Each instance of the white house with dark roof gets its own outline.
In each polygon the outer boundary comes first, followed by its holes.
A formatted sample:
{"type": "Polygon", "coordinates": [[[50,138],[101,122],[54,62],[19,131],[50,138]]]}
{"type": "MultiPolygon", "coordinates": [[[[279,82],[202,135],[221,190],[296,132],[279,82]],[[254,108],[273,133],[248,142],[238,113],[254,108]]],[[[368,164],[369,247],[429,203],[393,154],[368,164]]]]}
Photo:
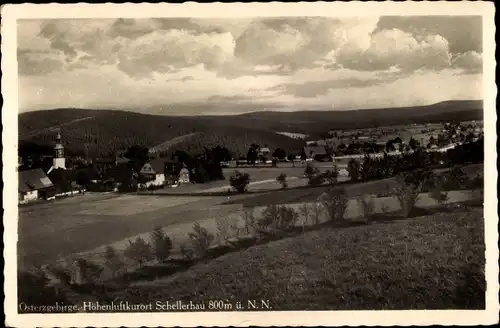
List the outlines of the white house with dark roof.
{"type": "Polygon", "coordinates": [[[43,171],[42,169],[38,168],[39,169],[26,170],[18,172],[18,186],[19,202],[24,203],[42,198],[48,198],[52,197],[55,192],[55,188],[52,182],[48,177],[43,171]]]}
{"type": "Polygon", "coordinates": [[[145,178],[146,182],[144,183],[146,187],[153,185],[158,186],[165,185],[165,162],[158,160],[151,160],[143,165],[139,173],[141,177],[145,178]]]}

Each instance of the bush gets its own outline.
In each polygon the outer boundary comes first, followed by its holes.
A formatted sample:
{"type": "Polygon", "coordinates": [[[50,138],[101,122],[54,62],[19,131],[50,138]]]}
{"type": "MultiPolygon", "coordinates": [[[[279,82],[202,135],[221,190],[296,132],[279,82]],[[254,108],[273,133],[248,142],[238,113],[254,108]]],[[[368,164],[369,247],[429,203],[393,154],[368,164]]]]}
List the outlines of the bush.
{"type": "Polygon", "coordinates": [[[347,207],[348,199],[346,192],[344,188],[332,188],[320,197],[320,199],[324,207],[327,212],[329,219],[332,223],[336,223],[341,222],[344,218],[347,207]]]}
{"type": "Polygon", "coordinates": [[[152,250],[151,245],[146,242],[145,240],[138,236],[135,241],[129,240],[129,244],[124,252],[124,256],[130,259],[135,262],[140,266],[141,266],[146,262],[153,260],[153,254],[152,250]]]}
{"type": "Polygon", "coordinates": [[[437,201],[439,205],[441,205],[445,203],[448,199],[448,193],[440,188],[439,187],[435,187],[429,192],[429,196],[433,199],[437,201]]]}
{"type": "Polygon", "coordinates": [[[172,247],[172,242],[168,235],[165,234],[161,227],[157,226],[151,233],[151,239],[153,251],[153,254],[155,258],[159,263],[163,262],[168,259],[171,253],[172,247]]]}
{"type": "Polygon", "coordinates": [[[411,181],[411,179],[407,179],[407,176],[403,174],[397,177],[397,181],[398,185],[396,186],[394,191],[396,195],[402,211],[403,217],[408,217],[418,199],[421,190],[422,182],[417,182],[415,181],[410,183],[406,181],[411,181]]]}
{"type": "Polygon", "coordinates": [[[304,172],[304,176],[309,180],[310,180],[314,177],[320,174],[320,170],[312,165],[311,163],[308,163],[305,168],[304,172]]]}
{"type": "Polygon", "coordinates": [[[459,167],[455,167],[445,174],[445,189],[448,190],[454,190],[459,189],[457,190],[465,189],[469,186],[468,185],[469,180],[467,174],[459,167]]]}
{"type": "Polygon", "coordinates": [[[288,187],[287,179],[287,175],[285,173],[281,173],[276,179],[277,182],[281,184],[282,188],[284,189],[288,187]]]}
{"type": "Polygon", "coordinates": [[[361,168],[360,163],[356,160],[355,159],[351,159],[348,164],[347,170],[349,174],[350,179],[353,181],[357,181],[361,179],[361,172],[360,174],[361,168]]]}
{"type": "Polygon", "coordinates": [[[333,185],[337,183],[338,173],[337,169],[335,168],[332,170],[328,170],[323,174],[323,178],[331,185],[333,185]]]}
{"type": "Polygon", "coordinates": [[[57,289],[49,285],[49,279],[43,271],[39,269],[32,271],[20,271],[17,276],[18,280],[18,301],[19,303],[23,302],[32,305],[39,305],[56,304],[57,302],[66,304],[70,304],[63,293],[57,289]]]}
{"type": "Polygon", "coordinates": [[[311,212],[312,220],[314,225],[318,225],[320,222],[320,218],[324,210],[324,208],[322,204],[317,202],[315,202],[311,204],[311,212]]]}
{"type": "Polygon", "coordinates": [[[242,173],[238,171],[235,171],[234,176],[233,174],[230,178],[230,184],[237,192],[242,193],[246,192],[247,190],[248,185],[250,182],[250,177],[248,173],[242,173]]]}
{"type": "Polygon", "coordinates": [[[231,228],[230,222],[228,217],[221,217],[223,218],[218,218],[216,221],[217,235],[217,242],[220,243],[227,243],[231,236],[230,228],[231,228]]]}
{"type": "Polygon", "coordinates": [[[285,231],[295,226],[298,217],[298,213],[292,208],[286,206],[270,205],[264,209],[262,218],[258,222],[258,227],[259,231],[264,233],[269,232],[281,231],[285,231]]]}
{"type": "Polygon", "coordinates": [[[373,197],[370,195],[365,195],[357,198],[358,205],[361,210],[362,216],[367,219],[369,219],[373,216],[374,212],[375,205],[373,197]]]}
{"type": "Polygon", "coordinates": [[[306,203],[305,203],[301,205],[299,209],[300,214],[304,217],[304,221],[303,226],[307,225],[308,221],[309,223],[310,211],[311,213],[309,205],[306,203]]]}
{"type": "Polygon", "coordinates": [[[211,244],[215,237],[211,234],[197,222],[193,226],[193,231],[188,234],[189,239],[191,243],[192,249],[196,257],[201,258],[205,257],[211,244]]]}
{"type": "Polygon", "coordinates": [[[116,276],[124,266],[125,264],[120,257],[116,251],[112,246],[107,246],[105,250],[104,257],[105,264],[110,270],[113,277],[117,277],[116,276]]]}
{"type": "Polygon", "coordinates": [[[95,284],[100,277],[103,271],[103,267],[99,265],[88,260],[82,259],[77,259],[76,264],[79,271],[79,275],[82,283],[91,284],[95,284]]]}
{"type": "Polygon", "coordinates": [[[243,211],[244,226],[244,230],[247,235],[251,235],[255,233],[257,229],[257,221],[254,215],[254,209],[252,208],[245,208],[243,211]]]}

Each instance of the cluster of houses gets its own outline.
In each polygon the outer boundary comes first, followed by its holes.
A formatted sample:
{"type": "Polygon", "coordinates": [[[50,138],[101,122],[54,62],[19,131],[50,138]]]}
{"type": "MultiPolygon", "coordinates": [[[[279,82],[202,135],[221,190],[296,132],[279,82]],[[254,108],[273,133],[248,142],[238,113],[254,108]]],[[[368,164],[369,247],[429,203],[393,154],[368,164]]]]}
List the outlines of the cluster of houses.
{"type": "Polygon", "coordinates": [[[18,171],[18,186],[19,204],[40,199],[51,199],[61,196],[72,195],[76,193],[82,193],[86,191],[109,191],[146,189],[152,187],[175,186],[190,182],[190,171],[176,160],[164,160],[157,158],[149,160],[139,166],[130,165],[130,159],[120,156],[96,159],[91,166],[66,168],[66,161],[60,133],[57,133],[52,166],[46,170],[42,168],[24,167],[20,164],[18,171]]]}

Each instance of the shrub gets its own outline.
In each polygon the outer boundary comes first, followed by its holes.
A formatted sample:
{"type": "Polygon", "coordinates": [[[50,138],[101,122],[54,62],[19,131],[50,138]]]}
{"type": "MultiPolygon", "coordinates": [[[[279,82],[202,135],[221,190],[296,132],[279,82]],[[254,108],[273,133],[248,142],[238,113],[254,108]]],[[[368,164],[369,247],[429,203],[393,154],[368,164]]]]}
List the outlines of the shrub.
{"type": "Polygon", "coordinates": [[[348,164],[347,170],[349,174],[349,176],[352,181],[356,181],[360,180],[361,176],[361,172],[360,174],[361,168],[360,163],[356,160],[355,159],[351,159],[348,164]]]}
{"type": "Polygon", "coordinates": [[[337,183],[338,173],[337,169],[335,168],[332,170],[328,170],[323,174],[323,178],[331,185],[333,185],[337,183]]]}
{"type": "Polygon", "coordinates": [[[244,231],[247,235],[251,235],[255,233],[257,229],[257,221],[254,215],[254,209],[252,208],[245,208],[243,211],[244,227],[244,231]]]}
{"type": "Polygon", "coordinates": [[[193,226],[193,231],[188,234],[189,239],[195,256],[199,258],[203,258],[207,253],[210,246],[214,239],[214,236],[208,232],[205,228],[201,227],[199,223],[195,222],[193,226]]]}
{"type": "Polygon", "coordinates": [[[309,222],[310,212],[310,208],[308,204],[306,203],[305,203],[301,205],[299,209],[300,214],[304,217],[303,228],[309,222]]]}
{"type": "Polygon", "coordinates": [[[336,223],[342,221],[344,218],[345,212],[347,208],[348,198],[346,192],[344,188],[332,188],[320,197],[322,203],[324,207],[327,212],[329,219],[332,223],[336,223]]]}
{"type": "Polygon", "coordinates": [[[57,289],[49,285],[49,279],[45,273],[40,269],[37,269],[32,271],[19,271],[17,276],[18,278],[18,301],[19,303],[23,302],[32,305],[39,305],[56,304],[57,302],[66,304],[70,304],[63,293],[57,289]]]}
{"type": "Polygon", "coordinates": [[[258,227],[260,232],[264,232],[285,231],[295,226],[298,217],[298,213],[291,207],[274,205],[269,205],[264,209],[262,218],[258,222],[258,227]]]}
{"type": "Polygon", "coordinates": [[[248,185],[250,182],[250,177],[248,173],[242,173],[238,171],[234,171],[236,172],[230,177],[230,184],[237,192],[242,193],[246,192],[247,190],[248,185]]]}
{"type": "Polygon", "coordinates": [[[406,181],[411,181],[411,179],[407,180],[405,175],[399,175],[397,178],[398,185],[396,186],[394,191],[396,195],[402,211],[404,217],[408,217],[410,213],[418,199],[419,193],[421,189],[422,182],[416,182],[416,181],[409,183],[406,181]]]}
{"type": "Polygon", "coordinates": [[[231,226],[230,225],[229,218],[227,217],[221,217],[223,218],[218,218],[216,221],[217,235],[217,239],[218,243],[227,243],[231,235],[230,230],[231,226]]]}
{"type": "Polygon", "coordinates": [[[107,246],[105,250],[104,257],[105,264],[110,270],[113,277],[115,277],[120,271],[124,266],[125,264],[120,257],[116,251],[112,246],[107,246]]]}
{"type": "Polygon", "coordinates": [[[467,188],[468,178],[467,174],[459,167],[455,166],[457,167],[452,168],[446,175],[446,183],[445,188],[448,190],[460,189],[464,189],[467,188]]]}
{"type": "Polygon", "coordinates": [[[315,202],[311,204],[311,208],[312,220],[314,225],[318,225],[320,222],[320,218],[324,210],[324,208],[322,204],[317,202],[315,202]]]}
{"type": "Polygon", "coordinates": [[[362,216],[365,218],[369,219],[373,216],[374,210],[375,205],[373,197],[370,195],[365,195],[357,198],[358,205],[361,210],[362,216]]]}
{"type": "Polygon", "coordinates": [[[151,239],[153,251],[153,254],[156,260],[161,263],[168,259],[171,253],[172,247],[172,242],[168,235],[165,234],[161,227],[157,226],[151,233],[151,239]]]}
{"type": "Polygon", "coordinates": [[[153,253],[150,245],[143,239],[141,237],[137,237],[135,241],[129,240],[129,244],[124,252],[124,256],[130,259],[135,262],[140,266],[141,266],[146,262],[153,260],[153,253]]]}
{"type": "Polygon", "coordinates": [[[99,265],[88,260],[82,259],[76,259],[76,263],[82,283],[90,284],[94,284],[98,280],[101,275],[103,271],[103,267],[99,265]]]}
{"type": "Polygon", "coordinates": [[[181,254],[184,258],[185,259],[189,261],[193,259],[195,255],[194,256],[194,252],[192,248],[185,244],[181,244],[180,247],[180,252],[181,254]]]}
{"type": "Polygon", "coordinates": [[[282,188],[284,189],[288,187],[287,179],[287,175],[285,173],[281,173],[276,179],[277,182],[281,184],[282,188]]]}
{"type": "Polygon", "coordinates": [[[304,172],[304,176],[308,179],[310,184],[311,184],[311,180],[320,175],[320,170],[312,165],[311,163],[308,163],[305,168],[304,172]]]}
{"type": "Polygon", "coordinates": [[[429,192],[429,196],[433,199],[437,201],[439,205],[441,205],[448,200],[448,193],[440,188],[439,187],[435,187],[429,192]]]}

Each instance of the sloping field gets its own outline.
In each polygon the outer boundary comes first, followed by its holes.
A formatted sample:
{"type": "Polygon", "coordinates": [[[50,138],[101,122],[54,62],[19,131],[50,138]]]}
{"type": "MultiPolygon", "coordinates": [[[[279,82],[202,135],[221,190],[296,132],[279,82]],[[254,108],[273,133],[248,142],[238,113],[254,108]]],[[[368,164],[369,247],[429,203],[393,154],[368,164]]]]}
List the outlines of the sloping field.
{"type": "Polygon", "coordinates": [[[485,305],[483,218],[481,210],[471,210],[466,212],[437,214],[396,222],[345,228],[326,227],[321,230],[251,248],[244,251],[225,255],[206,264],[199,264],[187,271],[159,280],[139,283],[111,295],[113,299],[137,303],[168,299],[206,303],[210,300],[225,300],[232,304],[239,301],[246,305],[248,300],[269,301],[273,310],[356,310],[417,309],[482,309],[485,305]]]}
{"type": "Polygon", "coordinates": [[[192,133],[177,137],[158,145],[149,149],[149,153],[155,153],[168,150],[169,148],[178,144],[182,142],[188,141],[190,139],[200,134],[199,132],[194,132],[196,133],[192,133]]]}

